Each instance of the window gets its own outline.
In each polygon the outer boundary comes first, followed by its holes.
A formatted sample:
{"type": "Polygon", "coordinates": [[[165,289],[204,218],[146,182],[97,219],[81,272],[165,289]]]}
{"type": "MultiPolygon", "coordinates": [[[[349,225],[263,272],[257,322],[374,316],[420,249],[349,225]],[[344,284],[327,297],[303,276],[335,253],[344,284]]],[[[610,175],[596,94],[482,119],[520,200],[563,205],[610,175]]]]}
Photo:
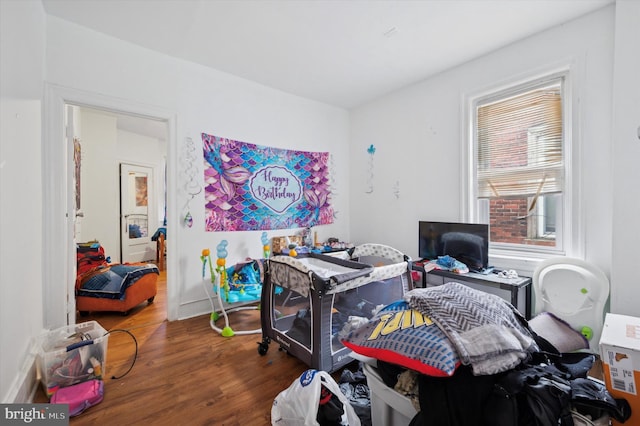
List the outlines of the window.
{"type": "Polygon", "coordinates": [[[563,234],[565,191],[565,154],[564,74],[520,85],[479,97],[471,102],[471,115],[473,126],[472,149],[473,156],[471,179],[472,191],[471,216],[490,225],[491,249],[499,249],[546,252],[562,252],[564,247],[563,234]]]}

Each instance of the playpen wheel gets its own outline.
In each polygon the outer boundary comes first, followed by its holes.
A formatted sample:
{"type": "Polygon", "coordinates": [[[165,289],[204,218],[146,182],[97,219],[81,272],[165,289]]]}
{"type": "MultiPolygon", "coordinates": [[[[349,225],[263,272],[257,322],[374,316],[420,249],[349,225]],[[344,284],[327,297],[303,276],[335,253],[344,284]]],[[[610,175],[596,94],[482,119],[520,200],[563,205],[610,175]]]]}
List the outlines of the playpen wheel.
{"type": "Polygon", "coordinates": [[[269,344],[265,342],[259,342],[258,345],[258,353],[262,356],[263,356],[267,353],[269,348],[269,344]]]}
{"type": "Polygon", "coordinates": [[[148,300],[147,298],[148,304],[152,304],[154,302],[155,296],[150,297],[148,300]]]}

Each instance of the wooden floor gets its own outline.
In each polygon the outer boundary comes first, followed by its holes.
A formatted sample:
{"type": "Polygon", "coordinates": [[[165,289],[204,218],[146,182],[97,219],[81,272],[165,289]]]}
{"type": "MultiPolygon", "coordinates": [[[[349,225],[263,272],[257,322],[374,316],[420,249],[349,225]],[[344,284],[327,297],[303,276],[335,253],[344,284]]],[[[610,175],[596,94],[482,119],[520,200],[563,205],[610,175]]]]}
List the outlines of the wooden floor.
{"type": "MultiPolygon", "coordinates": [[[[71,420],[70,425],[184,425],[270,425],[271,405],[277,394],[286,388],[308,367],[296,358],[278,350],[278,345],[272,343],[266,355],[260,356],[257,350],[262,335],[237,335],[230,338],[223,337],[210,328],[209,315],[186,320],[170,322],[166,321],[166,273],[162,272],[158,292],[153,305],[143,303],[128,315],[100,313],[78,319],[78,321],[95,320],[104,328],[113,332],[108,336],[104,401],[71,420]],[[135,345],[131,336],[115,329],[126,329],[134,335],[138,343],[138,352],[134,367],[127,375],[119,379],[111,378],[125,373],[134,358],[135,345]]],[[[259,312],[255,310],[235,312],[229,316],[233,330],[260,329],[259,312]]],[[[39,389],[35,403],[48,401],[43,392],[39,389]]],[[[218,325],[224,325],[224,320],[219,320],[218,325]]]]}

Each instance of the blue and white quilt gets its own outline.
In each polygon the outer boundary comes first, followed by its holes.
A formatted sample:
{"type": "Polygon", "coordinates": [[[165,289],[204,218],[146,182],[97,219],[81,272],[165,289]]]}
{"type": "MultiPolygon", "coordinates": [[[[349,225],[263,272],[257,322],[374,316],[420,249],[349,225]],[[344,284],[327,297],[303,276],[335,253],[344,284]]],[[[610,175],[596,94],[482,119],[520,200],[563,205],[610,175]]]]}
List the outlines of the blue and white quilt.
{"type": "Polygon", "coordinates": [[[132,285],[143,276],[150,273],[160,274],[157,266],[153,264],[135,265],[117,264],[100,267],[92,270],[80,277],[80,285],[76,292],[78,296],[83,296],[124,300],[126,289],[132,285]]]}

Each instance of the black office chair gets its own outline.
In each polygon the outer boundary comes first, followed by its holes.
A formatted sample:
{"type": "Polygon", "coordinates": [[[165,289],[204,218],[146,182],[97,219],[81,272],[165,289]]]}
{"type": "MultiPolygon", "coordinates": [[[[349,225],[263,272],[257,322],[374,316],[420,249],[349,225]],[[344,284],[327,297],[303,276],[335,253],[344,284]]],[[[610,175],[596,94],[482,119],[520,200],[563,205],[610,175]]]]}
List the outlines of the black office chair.
{"type": "Polygon", "coordinates": [[[473,234],[458,232],[449,232],[442,235],[441,241],[444,254],[448,255],[465,264],[472,270],[482,270],[483,267],[484,251],[483,247],[484,241],[482,237],[473,234]]]}

